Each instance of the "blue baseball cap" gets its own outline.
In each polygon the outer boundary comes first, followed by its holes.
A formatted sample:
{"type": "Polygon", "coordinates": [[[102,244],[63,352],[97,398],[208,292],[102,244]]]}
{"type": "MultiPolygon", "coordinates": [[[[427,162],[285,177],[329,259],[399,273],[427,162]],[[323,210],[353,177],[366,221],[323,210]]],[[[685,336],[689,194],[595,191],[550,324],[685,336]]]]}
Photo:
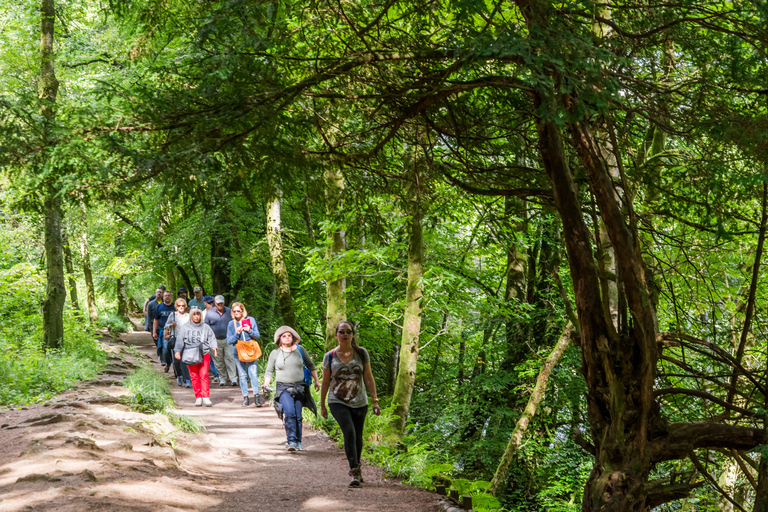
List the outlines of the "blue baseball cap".
{"type": "Polygon", "coordinates": [[[212,296],[208,295],[207,295],[203,297],[203,302],[206,303],[213,303],[214,300],[212,296]]]}

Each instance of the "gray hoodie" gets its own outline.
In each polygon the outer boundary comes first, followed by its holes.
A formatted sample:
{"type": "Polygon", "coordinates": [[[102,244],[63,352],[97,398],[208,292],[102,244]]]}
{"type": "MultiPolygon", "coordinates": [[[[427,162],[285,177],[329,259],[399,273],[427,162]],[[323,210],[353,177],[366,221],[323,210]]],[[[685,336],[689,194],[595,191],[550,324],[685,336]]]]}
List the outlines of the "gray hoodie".
{"type": "Polygon", "coordinates": [[[217,346],[216,338],[210,326],[201,322],[196,324],[191,320],[180,327],[174,348],[175,352],[180,353],[185,346],[191,346],[203,343],[203,354],[210,354],[213,348],[217,346]]]}

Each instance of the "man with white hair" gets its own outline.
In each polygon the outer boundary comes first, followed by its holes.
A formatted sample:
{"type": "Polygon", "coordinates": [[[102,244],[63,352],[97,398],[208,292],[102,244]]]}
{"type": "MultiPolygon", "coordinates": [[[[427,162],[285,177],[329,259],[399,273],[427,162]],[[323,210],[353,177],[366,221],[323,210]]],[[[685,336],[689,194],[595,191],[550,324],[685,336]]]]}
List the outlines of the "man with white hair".
{"type": "Polygon", "coordinates": [[[214,358],[216,367],[219,373],[219,386],[226,386],[228,382],[233,386],[239,386],[239,379],[237,373],[237,368],[232,348],[228,346],[226,339],[227,335],[227,328],[229,323],[232,319],[230,308],[225,306],[225,299],[221,294],[214,297],[215,307],[208,310],[205,316],[204,323],[211,327],[217,340],[217,354],[214,358]]]}

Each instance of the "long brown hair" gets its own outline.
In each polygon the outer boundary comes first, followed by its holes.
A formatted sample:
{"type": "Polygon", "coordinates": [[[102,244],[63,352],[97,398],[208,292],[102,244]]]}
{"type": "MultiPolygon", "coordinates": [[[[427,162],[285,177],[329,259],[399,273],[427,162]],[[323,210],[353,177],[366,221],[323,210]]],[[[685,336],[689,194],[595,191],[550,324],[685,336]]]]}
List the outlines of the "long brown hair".
{"type": "Polygon", "coordinates": [[[360,352],[360,347],[357,342],[356,333],[355,327],[354,327],[353,323],[345,319],[343,319],[337,323],[335,329],[335,333],[338,333],[339,328],[342,324],[346,324],[351,328],[352,332],[352,340],[351,344],[353,348],[356,352],[360,352]]]}

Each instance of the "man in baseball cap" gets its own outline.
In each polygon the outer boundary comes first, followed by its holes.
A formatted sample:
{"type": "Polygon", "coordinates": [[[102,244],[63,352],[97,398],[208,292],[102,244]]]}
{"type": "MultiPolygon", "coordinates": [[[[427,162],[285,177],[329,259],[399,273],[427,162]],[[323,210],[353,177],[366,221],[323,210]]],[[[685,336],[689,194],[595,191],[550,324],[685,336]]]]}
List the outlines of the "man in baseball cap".
{"type": "Polygon", "coordinates": [[[200,286],[196,286],[193,290],[194,294],[194,298],[188,301],[188,305],[190,308],[194,307],[198,307],[201,311],[205,310],[203,291],[200,286]]]}

